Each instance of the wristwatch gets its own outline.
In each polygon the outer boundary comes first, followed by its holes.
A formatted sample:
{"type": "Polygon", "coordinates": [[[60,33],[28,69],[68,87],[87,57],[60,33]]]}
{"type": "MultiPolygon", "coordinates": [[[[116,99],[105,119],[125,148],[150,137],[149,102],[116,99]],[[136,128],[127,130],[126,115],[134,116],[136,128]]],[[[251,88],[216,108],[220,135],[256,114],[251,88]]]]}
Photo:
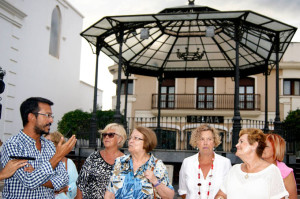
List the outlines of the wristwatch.
{"type": "Polygon", "coordinates": [[[158,182],[153,186],[156,187],[161,184],[160,178],[159,180],[158,178],[158,182]]]}

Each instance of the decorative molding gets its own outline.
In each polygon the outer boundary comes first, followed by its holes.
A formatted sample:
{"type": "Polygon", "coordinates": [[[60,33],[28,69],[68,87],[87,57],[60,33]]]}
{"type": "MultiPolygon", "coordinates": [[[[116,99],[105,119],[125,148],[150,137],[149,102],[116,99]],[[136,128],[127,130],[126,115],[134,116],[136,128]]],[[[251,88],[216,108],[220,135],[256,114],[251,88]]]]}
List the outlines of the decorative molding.
{"type": "Polygon", "coordinates": [[[13,59],[10,59],[11,62],[17,63],[19,62],[13,59]]]}
{"type": "Polygon", "coordinates": [[[74,7],[66,0],[56,0],[65,7],[65,5],[66,5],[75,11],[80,17],[84,18],[83,14],[82,14],[74,7]]]}
{"type": "Polygon", "coordinates": [[[282,69],[299,69],[300,62],[283,62],[279,64],[279,68],[282,69]]]}
{"type": "Polygon", "coordinates": [[[16,85],[8,82],[7,84],[13,87],[17,86],[16,85]]]}
{"type": "Polygon", "coordinates": [[[23,27],[21,26],[23,25],[19,23],[14,20],[13,20],[10,18],[6,16],[1,13],[0,12],[0,17],[12,24],[19,28],[23,27]]]}
{"type": "MultiPolygon", "coordinates": [[[[13,121],[9,120],[5,120],[5,122],[9,123],[13,123],[13,121]]],[[[4,133],[4,135],[10,135],[11,136],[13,134],[9,133],[4,133]]],[[[8,109],[7,107],[6,109],[8,109]]],[[[12,109],[11,108],[11,110],[12,110],[12,109]]]]}
{"type": "Polygon", "coordinates": [[[17,73],[13,71],[9,70],[11,71],[7,71],[10,73],[14,75],[18,74],[17,73]]]}
{"type": "Polygon", "coordinates": [[[17,40],[19,40],[19,37],[18,37],[14,35],[12,35],[13,38],[17,40]]]}
{"type": "Polygon", "coordinates": [[[27,15],[25,13],[18,9],[16,7],[4,0],[1,0],[0,3],[0,8],[1,8],[5,10],[11,14],[19,18],[20,19],[22,19],[26,17],[27,15]]]}
{"type": "MultiPolygon", "coordinates": [[[[0,8],[4,10],[8,13],[12,15],[12,16],[16,16],[17,18],[22,19],[26,17],[27,15],[23,12],[15,7],[11,4],[4,0],[1,0],[0,3],[0,8]]],[[[6,15],[5,14],[0,12],[0,17],[12,24],[19,28],[23,27],[22,26],[22,24],[18,22],[11,17],[6,15]]]]}
{"type": "Polygon", "coordinates": [[[64,1],[58,0],[56,1],[65,8],[68,9],[68,7],[65,3],[64,1]]]}
{"type": "Polygon", "coordinates": [[[16,48],[11,46],[11,49],[15,51],[20,51],[16,48]]]}

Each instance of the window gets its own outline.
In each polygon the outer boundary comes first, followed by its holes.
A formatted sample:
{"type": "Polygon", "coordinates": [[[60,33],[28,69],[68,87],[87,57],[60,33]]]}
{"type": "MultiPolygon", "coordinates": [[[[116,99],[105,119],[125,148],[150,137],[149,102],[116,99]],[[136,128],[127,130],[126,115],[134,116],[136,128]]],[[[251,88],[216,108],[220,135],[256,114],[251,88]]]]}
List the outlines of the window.
{"type": "Polygon", "coordinates": [[[208,78],[206,79],[198,79],[197,82],[197,108],[200,109],[213,109],[214,107],[214,79],[212,78],[208,78]]]}
{"type": "Polygon", "coordinates": [[[254,109],[255,96],[254,89],[254,79],[252,78],[244,78],[240,79],[239,95],[240,105],[240,109],[254,109]]]}
{"type": "Polygon", "coordinates": [[[161,92],[161,108],[174,108],[175,106],[175,79],[164,79],[162,83],[161,92]]]}
{"type": "MultiPolygon", "coordinates": [[[[127,89],[128,95],[132,95],[133,93],[133,80],[128,80],[127,86],[128,90],[127,89]]],[[[122,80],[121,83],[121,95],[125,95],[126,93],[126,80],[122,80]]]]}
{"type": "Polygon", "coordinates": [[[299,96],[300,94],[300,79],[285,79],[283,83],[283,94],[286,95],[295,95],[299,96]]]}
{"type": "Polygon", "coordinates": [[[51,22],[50,38],[49,53],[51,55],[57,58],[59,58],[59,47],[60,41],[61,23],[61,15],[59,7],[55,7],[52,13],[51,22]]]}

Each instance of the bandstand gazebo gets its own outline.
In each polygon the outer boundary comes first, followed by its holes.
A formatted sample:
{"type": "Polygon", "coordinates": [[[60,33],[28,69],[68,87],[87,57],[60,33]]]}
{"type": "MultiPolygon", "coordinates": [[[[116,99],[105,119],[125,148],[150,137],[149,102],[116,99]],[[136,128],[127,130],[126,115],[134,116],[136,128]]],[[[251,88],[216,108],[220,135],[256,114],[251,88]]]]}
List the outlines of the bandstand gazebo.
{"type": "MultiPolygon", "coordinates": [[[[85,30],[80,34],[95,48],[96,60],[96,71],[93,116],[91,124],[90,147],[96,147],[96,115],[98,59],[101,50],[118,64],[118,81],[117,88],[116,121],[120,121],[120,99],[121,69],[127,77],[131,74],[136,74],[157,77],[159,82],[160,88],[163,78],[206,77],[234,77],[235,85],[233,127],[233,138],[232,142],[233,150],[238,138],[238,133],[241,128],[241,119],[239,105],[239,78],[260,73],[264,73],[266,79],[265,87],[267,88],[267,77],[272,68],[276,67],[276,105],[275,130],[279,130],[280,123],[279,102],[279,62],[296,32],[297,28],[254,12],[249,10],[243,11],[221,11],[208,7],[194,5],[194,0],[189,0],[189,5],[180,7],[167,8],[156,14],[109,16],[103,18],[85,30]]],[[[159,129],[160,107],[160,97],[158,97],[158,122],[157,126],[159,129]]],[[[268,127],[267,105],[265,115],[266,131],[268,127]]],[[[267,104],[267,90],[265,102],[267,104]]]]}

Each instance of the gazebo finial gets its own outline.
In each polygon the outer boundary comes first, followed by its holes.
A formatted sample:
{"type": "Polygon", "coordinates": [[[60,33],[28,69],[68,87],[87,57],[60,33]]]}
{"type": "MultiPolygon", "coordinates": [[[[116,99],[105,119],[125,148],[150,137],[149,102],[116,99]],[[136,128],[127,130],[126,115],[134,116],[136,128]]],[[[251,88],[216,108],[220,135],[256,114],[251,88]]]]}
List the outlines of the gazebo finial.
{"type": "Polygon", "coordinates": [[[194,5],[194,1],[196,0],[188,0],[189,4],[190,5],[194,5]]]}

